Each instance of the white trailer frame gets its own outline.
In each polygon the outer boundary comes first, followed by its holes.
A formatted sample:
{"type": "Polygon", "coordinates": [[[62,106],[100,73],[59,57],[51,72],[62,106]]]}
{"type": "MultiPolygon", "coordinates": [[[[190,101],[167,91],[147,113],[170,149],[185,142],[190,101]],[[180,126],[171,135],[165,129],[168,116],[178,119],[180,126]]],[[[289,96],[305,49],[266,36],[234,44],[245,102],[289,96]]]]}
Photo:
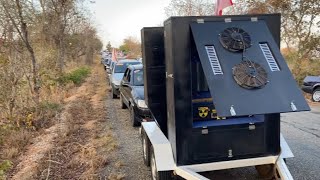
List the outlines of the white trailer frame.
{"type": "Polygon", "coordinates": [[[145,132],[153,148],[156,163],[157,171],[173,171],[175,175],[177,175],[188,180],[207,180],[209,179],[199,174],[198,172],[202,172],[235,168],[252,166],[268,164],[275,164],[276,169],[281,179],[282,180],[293,180],[293,178],[285,163],[285,159],[294,157],[293,153],[282,135],[280,135],[280,142],[281,152],[279,156],[270,156],[237,160],[225,161],[209,163],[188,165],[181,166],[177,166],[174,161],[171,145],[169,141],[155,122],[143,122],[140,131],[145,132]]]}

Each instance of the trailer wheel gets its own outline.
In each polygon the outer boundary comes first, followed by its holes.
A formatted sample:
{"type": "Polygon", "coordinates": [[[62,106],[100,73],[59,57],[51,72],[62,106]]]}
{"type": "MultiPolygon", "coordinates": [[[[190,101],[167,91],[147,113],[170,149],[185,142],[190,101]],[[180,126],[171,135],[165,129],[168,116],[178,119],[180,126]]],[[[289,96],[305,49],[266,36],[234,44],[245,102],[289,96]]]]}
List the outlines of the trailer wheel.
{"type": "Polygon", "coordinates": [[[262,179],[273,179],[274,175],[275,177],[276,169],[274,164],[267,164],[265,165],[261,165],[255,166],[256,169],[259,175],[262,179]]]}
{"type": "Polygon", "coordinates": [[[150,166],[150,148],[151,144],[148,138],[148,137],[144,131],[143,129],[142,132],[141,136],[142,134],[141,138],[142,136],[142,141],[143,155],[144,163],[146,166],[150,166]]]}
{"type": "Polygon", "coordinates": [[[155,157],[153,148],[152,147],[151,145],[151,158],[150,162],[151,170],[152,180],[171,180],[173,179],[173,175],[172,171],[158,171],[156,165],[155,157]]]}

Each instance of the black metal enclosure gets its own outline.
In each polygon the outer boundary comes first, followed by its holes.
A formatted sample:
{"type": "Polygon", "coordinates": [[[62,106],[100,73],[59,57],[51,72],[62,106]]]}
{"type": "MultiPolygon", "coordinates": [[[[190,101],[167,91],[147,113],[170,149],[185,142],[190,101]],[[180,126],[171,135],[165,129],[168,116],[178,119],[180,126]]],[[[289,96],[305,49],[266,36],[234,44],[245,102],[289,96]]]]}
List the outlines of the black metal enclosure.
{"type": "Polygon", "coordinates": [[[142,33],[143,56],[145,72],[145,92],[148,105],[160,126],[161,130],[166,134],[171,144],[177,165],[184,165],[249,158],[273,155],[278,155],[280,151],[280,113],[286,112],[305,111],[309,108],[288,67],[279,50],[280,42],[280,14],[270,15],[218,16],[204,17],[172,17],[164,22],[164,35],[162,28],[143,28],[142,33]],[[165,58],[163,58],[163,49],[165,49],[165,58]],[[163,109],[166,105],[167,112],[163,109]]]}
{"type": "Polygon", "coordinates": [[[152,115],[159,125],[164,134],[167,135],[167,118],[166,111],[167,113],[166,104],[166,89],[164,52],[164,31],[163,27],[150,27],[141,29],[141,39],[144,69],[145,99],[146,103],[151,111],[152,115]]]}

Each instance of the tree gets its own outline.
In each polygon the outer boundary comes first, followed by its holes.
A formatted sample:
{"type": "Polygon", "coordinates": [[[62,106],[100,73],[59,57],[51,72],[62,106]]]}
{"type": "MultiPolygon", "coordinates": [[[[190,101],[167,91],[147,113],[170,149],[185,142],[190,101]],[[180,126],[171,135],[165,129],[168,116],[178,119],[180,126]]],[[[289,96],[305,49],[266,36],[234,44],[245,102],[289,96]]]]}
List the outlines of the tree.
{"type": "Polygon", "coordinates": [[[132,57],[134,58],[141,57],[141,43],[135,38],[131,36],[129,36],[123,40],[123,44],[119,47],[119,50],[123,52],[129,56],[127,57],[132,57]]]}
{"type": "MultiPolygon", "coordinates": [[[[245,0],[245,12],[250,14],[265,13],[281,13],[282,17],[282,41],[286,46],[288,53],[286,58],[293,63],[292,70],[298,81],[300,83],[306,74],[312,72],[308,72],[308,66],[301,66],[301,64],[305,63],[309,64],[311,61],[315,60],[316,49],[320,43],[320,30],[319,32],[320,24],[320,3],[316,0],[302,0],[298,1],[294,0],[286,0],[282,1],[274,0],[265,0],[261,1],[249,0],[245,0]]],[[[241,7],[237,7],[238,9],[241,7]]]]}
{"type": "Polygon", "coordinates": [[[24,45],[28,51],[30,56],[32,67],[32,71],[33,77],[32,75],[33,83],[33,89],[34,99],[37,104],[39,103],[40,86],[38,82],[38,77],[37,62],[33,46],[31,44],[29,38],[29,32],[27,23],[25,19],[25,15],[23,14],[24,10],[22,6],[22,4],[20,0],[15,0],[15,2],[5,0],[1,0],[1,4],[6,16],[6,18],[10,20],[17,33],[24,45]]]}
{"type": "Polygon", "coordinates": [[[106,47],[106,49],[110,52],[112,52],[112,46],[110,42],[111,41],[109,41],[106,47]]]}
{"type": "Polygon", "coordinates": [[[215,10],[214,12],[215,5],[213,0],[171,0],[171,1],[168,7],[165,8],[165,12],[168,17],[171,16],[197,16],[210,15],[214,15],[215,10]]]}
{"type": "Polygon", "coordinates": [[[40,0],[40,2],[42,9],[44,18],[49,21],[49,23],[44,25],[47,31],[48,30],[54,40],[56,46],[58,50],[58,54],[57,59],[56,66],[61,73],[62,73],[64,66],[65,61],[66,43],[66,34],[71,25],[71,23],[74,17],[77,17],[79,12],[77,12],[76,5],[76,1],[74,0],[52,0],[48,1],[40,0]]]}
{"type": "Polygon", "coordinates": [[[91,64],[95,53],[101,50],[102,44],[97,35],[97,33],[91,22],[86,9],[80,9],[83,0],[0,0],[0,102],[0,125],[4,119],[15,120],[14,125],[20,125],[19,121],[24,120],[27,115],[39,113],[40,105],[45,101],[51,101],[58,102],[64,97],[57,92],[61,87],[58,80],[64,73],[71,61],[77,61],[76,65],[91,64]],[[55,92],[57,96],[51,96],[55,92]]]}

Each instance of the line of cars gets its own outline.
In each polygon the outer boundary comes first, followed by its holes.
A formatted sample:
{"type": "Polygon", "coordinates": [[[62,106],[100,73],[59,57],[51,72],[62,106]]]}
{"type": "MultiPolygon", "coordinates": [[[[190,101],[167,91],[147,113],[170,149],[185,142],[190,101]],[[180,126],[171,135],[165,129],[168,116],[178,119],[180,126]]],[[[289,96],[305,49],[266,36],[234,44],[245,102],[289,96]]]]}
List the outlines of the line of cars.
{"type": "Polygon", "coordinates": [[[143,66],[141,60],[131,59],[118,59],[118,61],[112,61],[110,57],[109,59],[105,60],[104,67],[106,71],[109,84],[111,88],[111,96],[113,100],[119,97],[120,103],[120,107],[123,109],[128,109],[130,113],[130,123],[135,127],[140,126],[142,119],[147,119],[151,117],[150,112],[145,102],[144,97],[144,87],[143,70],[143,66]]]}

